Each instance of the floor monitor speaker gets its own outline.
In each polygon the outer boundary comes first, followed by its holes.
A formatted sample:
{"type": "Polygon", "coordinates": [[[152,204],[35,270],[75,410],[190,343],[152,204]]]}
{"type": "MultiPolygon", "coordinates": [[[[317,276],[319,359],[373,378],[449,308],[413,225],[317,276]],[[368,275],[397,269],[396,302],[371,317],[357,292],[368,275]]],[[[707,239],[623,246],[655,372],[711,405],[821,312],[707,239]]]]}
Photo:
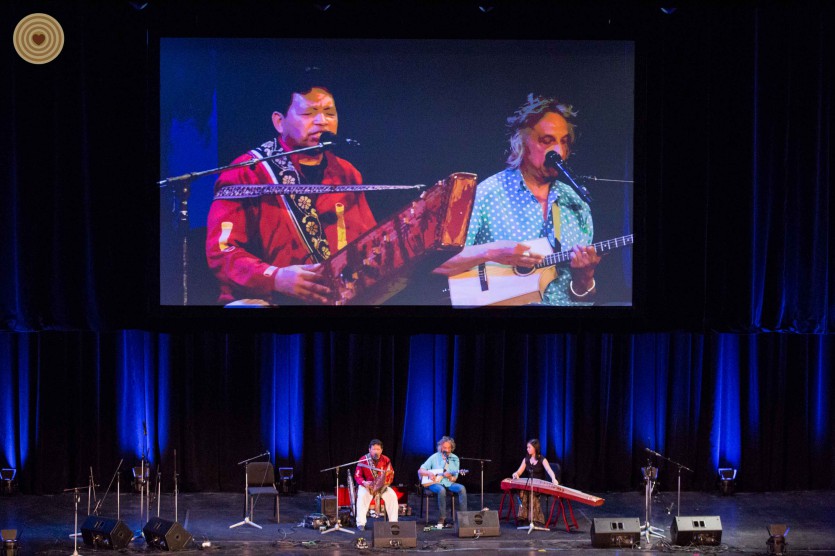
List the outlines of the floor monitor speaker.
{"type": "Polygon", "coordinates": [[[393,548],[417,548],[416,531],[416,521],[400,521],[396,522],[382,521],[378,521],[374,523],[374,530],[373,547],[390,549],[393,548]]]}
{"type": "Polygon", "coordinates": [[[157,517],[153,517],[148,522],[143,529],[143,535],[149,548],[172,551],[181,550],[187,547],[192,540],[192,535],[184,529],[182,525],[177,522],[165,520],[157,517]]]}
{"type": "Polygon", "coordinates": [[[492,537],[500,535],[500,528],[498,511],[460,511],[457,513],[458,533],[459,538],[472,537],[492,537]]]}
{"type": "Polygon", "coordinates": [[[639,518],[621,518],[595,518],[592,524],[591,531],[591,538],[592,546],[599,548],[626,547],[640,546],[640,541],[641,527],[639,518]]]}
{"type": "Polygon", "coordinates": [[[720,516],[678,516],[673,519],[670,528],[670,534],[674,545],[684,546],[691,545],[720,545],[722,536],[722,528],[720,516]]]}
{"type": "Polygon", "coordinates": [[[128,525],[124,522],[118,519],[89,515],[81,526],[82,538],[85,544],[90,547],[106,549],[120,550],[126,547],[132,539],[133,535],[128,525]]]}

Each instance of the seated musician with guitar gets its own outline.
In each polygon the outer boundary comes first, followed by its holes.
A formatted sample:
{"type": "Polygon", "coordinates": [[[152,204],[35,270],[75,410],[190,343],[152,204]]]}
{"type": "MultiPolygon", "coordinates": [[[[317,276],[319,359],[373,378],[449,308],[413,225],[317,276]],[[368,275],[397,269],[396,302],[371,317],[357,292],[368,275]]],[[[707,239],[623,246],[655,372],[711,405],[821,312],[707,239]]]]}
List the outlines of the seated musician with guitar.
{"type": "Polygon", "coordinates": [[[593,222],[589,205],[568,185],[559,180],[560,171],[546,160],[546,155],[553,150],[565,161],[569,156],[575,136],[572,118],[576,115],[572,106],[560,102],[556,99],[532,95],[507,121],[511,135],[507,169],[481,182],[477,187],[465,248],[434,272],[449,276],[451,304],[465,306],[537,303],[552,305],[589,305],[596,293],[595,269],[601,259],[592,244],[593,222]],[[566,250],[564,261],[571,261],[567,269],[551,266],[530,275],[519,275],[518,268],[533,270],[547,255],[566,250]],[[506,267],[517,267],[506,274],[506,267]]]}
{"type": "MultiPolygon", "coordinates": [[[[382,441],[373,438],[369,444],[368,453],[358,461],[354,475],[355,481],[358,486],[357,493],[356,523],[359,530],[364,530],[371,500],[379,494],[385,505],[386,513],[390,522],[398,522],[398,503],[397,494],[389,487],[394,480],[394,470],[390,460],[387,456],[382,455],[383,449],[382,441]]],[[[381,508],[377,504],[377,512],[381,508]]]]}
{"type": "MultiPolygon", "coordinates": [[[[547,459],[542,457],[540,444],[539,440],[534,438],[528,441],[526,448],[526,455],[519,467],[512,475],[512,479],[527,478],[544,480],[549,477],[553,485],[560,485],[557,476],[560,469],[559,465],[555,464],[556,472],[552,468],[547,459]]],[[[528,520],[531,502],[529,497],[531,493],[527,490],[518,490],[520,498],[518,506],[517,519],[528,520]]],[[[539,493],[534,492],[533,507],[533,521],[537,524],[544,524],[545,520],[541,507],[539,493]]]]}
{"type": "Polygon", "coordinates": [[[459,511],[467,511],[467,492],[464,486],[456,482],[460,474],[465,473],[460,468],[459,458],[453,453],[455,449],[455,439],[449,436],[442,436],[437,445],[438,451],[429,457],[421,466],[418,473],[422,486],[436,495],[439,509],[438,528],[443,528],[446,514],[446,495],[447,491],[457,494],[459,511]]]}
{"type": "MultiPolygon", "coordinates": [[[[225,170],[218,178],[207,221],[206,253],[209,266],[219,282],[221,304],[247,298],[252,305],[303,303],[327,303],[331,291],[321,265],[333,253],[377,224],[363,193],[293,194],[250,193],[251,185],[357,185],[362,183],[362,175],[352,164],[329,151],[315,150],[261,161],[255,164],[225,170]]],[[[272,123],[278,136],[235,159],[234,164],[263,159],[288,151],[318,145],[326,133],[337,134],[338,118],[334,97],[317,68],[311,68],[294,81],[285,77],[282,81],[285,91],[278,99],[279,107],[272,115],[272,123]]]]}

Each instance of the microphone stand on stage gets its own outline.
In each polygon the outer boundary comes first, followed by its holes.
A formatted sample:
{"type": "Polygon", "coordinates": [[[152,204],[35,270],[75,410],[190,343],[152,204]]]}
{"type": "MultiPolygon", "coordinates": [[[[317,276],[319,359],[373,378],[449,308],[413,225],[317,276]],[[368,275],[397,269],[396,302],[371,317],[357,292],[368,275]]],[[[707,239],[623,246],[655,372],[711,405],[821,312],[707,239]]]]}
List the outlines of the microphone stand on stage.
{"type": "MultiPolygon", "coordinates": [[[[87,493],[87,514],[91,516],[91,497],[95,496],[94,492],[95,488],[94,479],[92,467],[90,467],[90,474],[88,478],[87,493]]],[[[81,536],[76,525],[75,532],[69,535],[70,538],[81,536]]],[[[66,489],[65,492],[72,490],[76,489],[66,489]]],[[[98,503],[96,507],[98,509],[98,503]]]]}
{"type": "Polygon", "coordinates": [[[650,542],[650,537],[664,538],[663,529],[651,526],[650,520],[652,511],[652,493],[658,474],[658,468],[652,466],[651,460],[648,460],[646,467],[642,468],[642,473],[645,480],[645,524],[641,526],[641,530],[644,534],[648,543],[650,542]]]}
{"type": "Polygon", "coordinates": [[[270,453],[268,451],[253,457],[241,461],[236,465],[245,465],[245,511],[243,520],[229,526],[229,528],[235,528],[244,525],[248,525],[262,530],[262,527],[250,519],[249,487],[248,478],[248,467],[246,464],[265,455],[269,457],[270,453]]]}
{"type": "Polygon", "coordinates": [[[533,509],[534,487],[534,482],[532,474],[533,471],[528,463],[526,467],[529,475],[528,482],[530,486],[529,501],[529,526],[521,526],[517,527],[518,530],[527,529],[529,535],[533,530],[544,531],[549,531],[549,528],[545,527],[536,526],[534,522],[533,509]]]}
{"type": "Polygon", "coordinates": [[[116,481],[117,487],[117,512],[116,519],[120,520],[120,514],[119,497],[120,491],[118,479],[120,473],[120,469],[125,459],[121,459],[113,476],[101,500],[98,500],[96,505],[92,511],[92,514],[88,511],[90,515],[99,515],[99,511],[109,492],[115,480],[116,481]]]}
{"type": "Polygon", "coordinates": [[[488,459],[478,458],[463,457],[459,457],[459,460],[463,460],[478,461],[480,464],[480,480],[481,508],[483,509],[485,508],[484,503],[484,471],[485,463],[489,463],[493,460],[488,459]]]}
{"type": "Polygon", "coordinates": [[[677,467],[677,516],[680,516],[680,511],[681,505],[680,501],[681,497],[681,471],[685,470],[693,473],[694,471],[680,463],[670,459],[663,455],[645,447],[645,451],[664,460],[677,467]]]}
{"type": "Polygon", "coordinates": [[[358,464],[362,461],[362,457],[358,460],[320,470],[320,472],[325,472],[335,470],[336,484],[335,490],[336,498],[336,509],[335,524],[331,527],[322,532],[322,534],[330,533],[335,531],[339,531],[351,534],[355,534],[355,532],[346,528],[343,528],[339,520],[339,471],[341,467],[358,464]]]}
{"type": "Polygon", "coordinates": [[[78,508],[80,500],[80,496],[79,491],[84,488],[84,485],[79,487],[75,487],[64,489],[63,492],[73,492],[74,497],[75,513],[75,524],[74,526],[75,532],[73,535],[69,535],[74,539],[74,551],[72,556],[80,556],[80,555],[77,549],[78,544],[77,541],[78,537],[82,535],[78,530],[78,508]]]}

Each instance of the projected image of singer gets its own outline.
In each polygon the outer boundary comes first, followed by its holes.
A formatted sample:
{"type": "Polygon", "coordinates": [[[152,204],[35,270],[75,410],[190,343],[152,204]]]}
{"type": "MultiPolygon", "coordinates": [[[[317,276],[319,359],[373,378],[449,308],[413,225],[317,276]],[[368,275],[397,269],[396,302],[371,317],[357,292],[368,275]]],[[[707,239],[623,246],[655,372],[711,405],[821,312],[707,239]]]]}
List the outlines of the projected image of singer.
{"type": "MultiPolygon", "coordinates": [[[[340,248],[375,226],[376,222],[363,193],[312,194],[268,195],[237,199],[215,199],[210,207],[207,224],[206,252],[209,266],[220,283],[219,301],[224,303],[245,299],[257,304],[327,303],[330,290],[321,274],[321,263],[340,248]]],[[[336,134],[338,129],[337,105],[325,77],[316,69],[305,72],[296,83],[286,83],[287,94],[279,98],[271,121],[279,136],[235,159],[234,163],[319,144],[324,134],[336,134]]],[[[254,165],[228,170],[220,174],[214,190],[227,185],[258,184],[312,184],[335,185],[362,184],[362,175],[352,164],[329,151],[315,150],[263,161],[254,165]]]]}
{"type": "Polygon", "coordinates": [[[435,271],[449,277],[452,304],[466,306],[539,303],[550,305],[585,305],[593,303],[596,292],[595,270],[601,259],[592,244],[593,221],[589,204],[570,185],[556,163],[568,159],[575,139],[574,119],[576,113],[573,107],[554,98],[529,95],[526,102],[507,119],[510,136],[508,168],[478,184],[465,249],[435,271]],[[567,264],[551,266],[533,271],[546,253],[569,251],[567,264]]]}
{"type": "MultiPolygon", "coordinates": [[[[379,495],[384,503],[388,520],[392,522],[398,521],[398,503],[397,494],[390,487],[394,477],[394,470],[389,458],[383,455],[383,448],[382,441],[378,439],[372,439],[369,444],[368,453],[359,459],[354,476],[357,486],[357,508],[356,521],[358,529],[364,530],[371,501],[379,495]]],[[[379,501],[376,505],[376,511],[380,514],[380,506],[379,501]]]]}

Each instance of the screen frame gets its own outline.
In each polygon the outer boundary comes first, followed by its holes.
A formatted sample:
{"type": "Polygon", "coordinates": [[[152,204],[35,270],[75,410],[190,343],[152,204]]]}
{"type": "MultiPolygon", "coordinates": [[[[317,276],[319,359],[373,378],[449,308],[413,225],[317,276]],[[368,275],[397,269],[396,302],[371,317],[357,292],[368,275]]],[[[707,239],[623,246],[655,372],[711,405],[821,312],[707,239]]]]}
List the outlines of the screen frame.
{"type": "MultiPolygon", "coordinates": [[[[640,241],[647,231],[645,187],[647,168],[646,128],[639,123],[647,121],[646,66],[645,41],[637,26],[591,23],[555,37],[546,31],[522,37],[506,28],[501,34],[490,30],[494,23],[470,26],[465,34],[467,38],[479,40],[608,40],[631,41],[634,45],[634,79],[633,173],[635,184],[632,190],[632,233],[640,238],[632,248],[632,306],[556,307],[497,307],[463,308],[436,306],[288,306],[263,309],[231,309],[220,306],[160,305],[160,256],[156,257],[157,267],[149,281],[156,295],[149,296],[148,307],[151,320],[162,329],[202,329],[295,332],[333,330],[408,333],[441,332],[448,333],[505,330],[555,332],[587,329],[634,330],[646,323],[646,242],[640,241]]],[[[256,38],[265,36],[259,25],[226,27],[221,35],[215,27],[224,27],[223,22],[213,18],[209,24],[205,18],[200,25],[176,25],[175,17],[153,27],[149,44],[150,67],[149,126],[157,146],[148,148],[149,168],[158,170],[152,181],[160,180],[159,140],[160,80],[159,71],[160,40],[164,38],[256,38]]],[[[360,8],[351,15],[364,20],[365,28],[360,31],[341,26],[326,12],[310,12],[310,6],[297,7],[314,20],[329,21],[328,38],[386,39],[392,36],[375,23],[387,19],[376,14],[368,21],[368,8],[360,8]]],[[[461,37],[454,17],[445,19],[445,24],[406,38],[447,40],[461,37]]],[[[302,32],[286,33],[287,38],[313,39],[321,38],[302,32]]],[[[514,13],[514,17],[528,18],[530,7],[523,6],[514,13]]],[[[421,11],[421,17],[432,19],[433,9],[421,11]]],[[[459,18],[472,19],[479,17],[467,12],[458,14],[459,18]]],[[[165,225],[160,214],[159,226],[165,225]]]]}

